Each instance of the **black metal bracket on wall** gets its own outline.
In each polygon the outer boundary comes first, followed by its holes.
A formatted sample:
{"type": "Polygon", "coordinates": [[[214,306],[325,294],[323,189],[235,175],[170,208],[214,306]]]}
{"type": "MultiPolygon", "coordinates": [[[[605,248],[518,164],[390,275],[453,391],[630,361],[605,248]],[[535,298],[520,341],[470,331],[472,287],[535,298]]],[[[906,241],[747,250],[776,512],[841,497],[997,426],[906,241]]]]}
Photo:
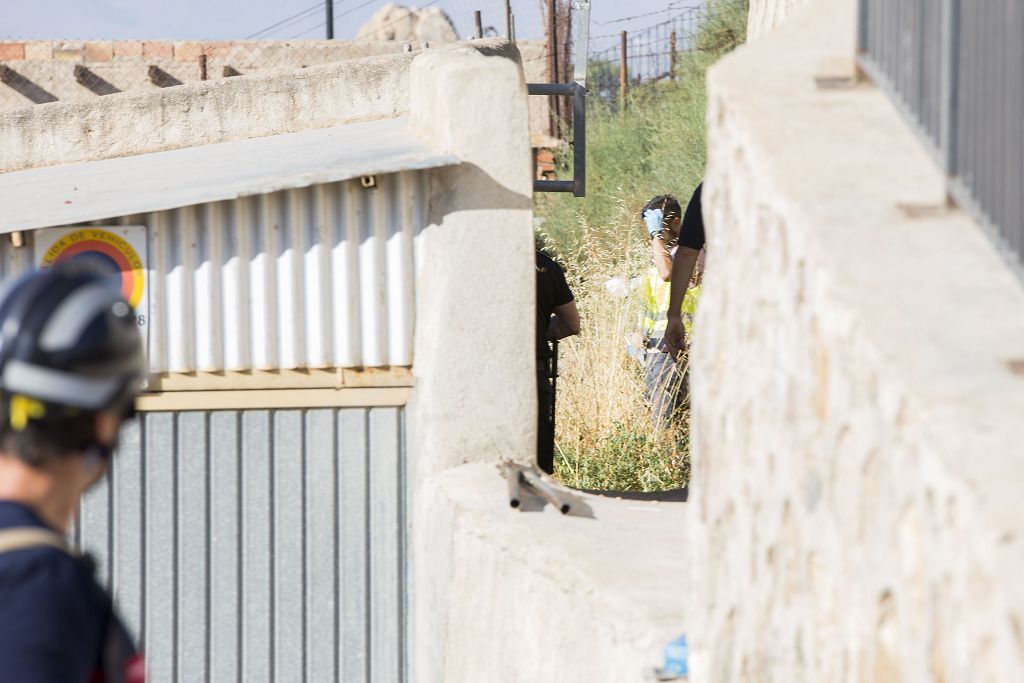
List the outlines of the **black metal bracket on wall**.
{"type": "Polygon", "coordinates": [[[527,85],[529,95],[544,96],[573,96],[573,139],[570,144],[573,148],[573,180],[534,180],[534,192],[570,192],[576,197],[585,197],[586,190],[586,88],[578,83],[561,84],[555,83],[536,83],[527,85]]]}

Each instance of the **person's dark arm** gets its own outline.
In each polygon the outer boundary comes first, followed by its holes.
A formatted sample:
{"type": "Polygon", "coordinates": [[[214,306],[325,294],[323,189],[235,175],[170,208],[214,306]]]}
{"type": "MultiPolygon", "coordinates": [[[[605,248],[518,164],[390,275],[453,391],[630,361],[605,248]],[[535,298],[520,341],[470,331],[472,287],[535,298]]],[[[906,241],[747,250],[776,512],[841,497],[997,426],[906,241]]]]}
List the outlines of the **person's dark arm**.
{"type": "Polygon", "coordinates": [[[701,250],[704,246],[705,236],[701,205],[702,182],[694,192],[686,209],[680,232],[680,242],[674,258],[671,277],[670,303],[667,318],[665,339],[671,353],[675,355],[683,353],[686,347],[685,331],[681,316],[682,304],[701,250]]]}
{"type": "Polygon", "coordinates": [[[569,303],[556,307],[548,328],[547,335],[547,341],[555,341],[569,336],[578,335],[581,329],[579,313],[575,301],[570,301],[569,303]]]}

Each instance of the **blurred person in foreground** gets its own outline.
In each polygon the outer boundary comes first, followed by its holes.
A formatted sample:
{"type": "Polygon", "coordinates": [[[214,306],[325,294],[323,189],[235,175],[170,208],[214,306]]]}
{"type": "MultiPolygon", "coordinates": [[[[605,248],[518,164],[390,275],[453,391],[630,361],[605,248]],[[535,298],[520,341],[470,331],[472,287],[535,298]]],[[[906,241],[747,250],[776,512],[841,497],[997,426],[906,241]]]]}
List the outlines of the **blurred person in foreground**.
{"type": "Polygon", "coordinates": [[[554,391],[551,380],[551,364],[552,350],[548,343],[580,333],[580,318],[573,294],[567,283],[563,270],[556,262],[538,250],[535,257],[536,279],[536,364],[538,395],[538,437],[537,460],[539,468],[550,475],[554,473],[554,391]]]}
{"type": "Polygon", "coordinates": [[[642,325],[646,398],[650,406],[655,429],[668,429],[676,422],[687,400],[687,387],[684,331],[682,344],[673,347],[668,333],[673,320],[682,324],[683,299],[699,254],[704,245],[703,223],[699,219],[699,195],[701,189],[699,185],[685,214],[676,198],[670,195],[657,195],[647,203],[641,213],[651,244],[653,268],[641,281],[642,325]],[[695,217],[690,208],[698,206],[698,213],[695,217]]]}
{"type": "Polygon", "coordinates": [[[115,277],[82,259],[72,259],[43,271],[33,271],[7,284],[0,298],[0,680],[33,683],[142,682],[145,666],[114,610],[110,596],[93,578],[91,563],[68,547],[66,536],[84,492],[107,472],[122,424],[134,414],[134,400],[144,374],[142,342],[131,307],[122,299],[115,277]]]}

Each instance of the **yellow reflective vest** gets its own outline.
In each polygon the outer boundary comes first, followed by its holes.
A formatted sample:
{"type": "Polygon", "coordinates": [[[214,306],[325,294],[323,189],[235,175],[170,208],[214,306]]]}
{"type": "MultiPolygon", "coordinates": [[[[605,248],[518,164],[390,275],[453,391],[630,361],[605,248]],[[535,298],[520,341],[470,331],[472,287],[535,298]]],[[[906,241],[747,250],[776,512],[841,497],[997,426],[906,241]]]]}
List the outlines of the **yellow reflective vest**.
{"type": "MultiPolygon", "coordinates": [[[[671,283],[663,280],[657,270],[653,267],[641,279],[639,291],[641,305],[640,328],[649,348],[656,348],[665,335],[670,299],[671,283]]],[[[681,307],[686,334],[690,333],[692,324],[691,319],[695,309],[701,286],[688,289],[681,307]]]]}

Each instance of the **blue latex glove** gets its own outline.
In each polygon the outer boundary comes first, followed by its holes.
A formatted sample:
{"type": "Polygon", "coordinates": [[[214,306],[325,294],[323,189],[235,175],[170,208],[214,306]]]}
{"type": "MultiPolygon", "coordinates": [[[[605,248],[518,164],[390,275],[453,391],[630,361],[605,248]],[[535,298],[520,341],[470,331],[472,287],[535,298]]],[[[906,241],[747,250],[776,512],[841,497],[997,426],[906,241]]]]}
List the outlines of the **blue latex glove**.
{"type": "Polygon", "coordinates": [[[663,232],[663,226],[662,228],[664,214],[662,209],[649,209],[644,212],[643,217],[645,223],[650,237],[653,238],[655,234],[663,232]]]}

